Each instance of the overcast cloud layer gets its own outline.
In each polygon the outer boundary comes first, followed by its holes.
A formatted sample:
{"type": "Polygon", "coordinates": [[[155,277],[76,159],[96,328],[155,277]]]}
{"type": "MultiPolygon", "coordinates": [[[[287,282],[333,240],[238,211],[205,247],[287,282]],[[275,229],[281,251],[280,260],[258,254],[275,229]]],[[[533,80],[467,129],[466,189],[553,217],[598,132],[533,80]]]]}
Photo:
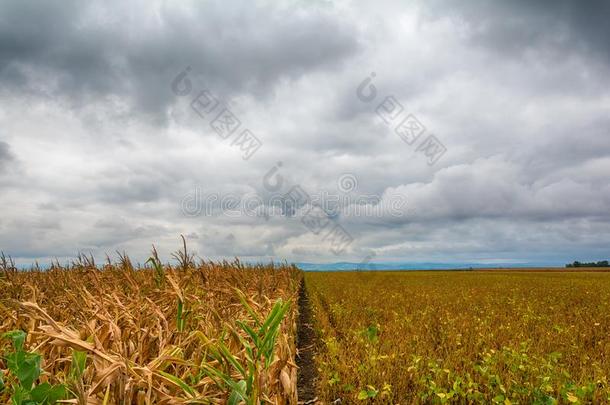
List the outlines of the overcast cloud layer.
{"type": "Polygon", "coordinates": [[[198,1],[175,3],[147,1],[3,1],[0,7],[0,249],[24,263],[72,258],[77,252],[90,252],[99,259],[119,249],[142,261],[154,242],[164,257],[179,246],[179,234],[187,235],[190,247],[201,257],[216,259],[238,256],[247,260],[330,261],[418,261],[511,263],[608,259],[610,255],[610,53],[610,5],[605,1],[467,2],[444,0],[358,2],[354,1],[198,1]],[[300,221],[311,205],[274,214],[273,194],[285,194],[296,184],[312,196],[338,196],[328,213],[330,223],[340,225],[354,240],[338,252],[324,233],[314,234],[300,221]],[[241,127],[230,139],[222,139],[209,124],[213,116],[202,118],[191,108],[191,101],[206,88],[241,120],[241,127]],[[409,146],[374,111],[387,96],[393,96],[426,127],[426,133],[409,146]],[[247,161],[232,140],[246,127],[262,141],[262,147],[247,161]],[[432,133],[447,149],[433,166],[417,145],[432,133]],[[213,197],[249,200],[248,213],[237,215],[213,197]],[[370,76],[377,95],[370,103],[357,97],[358,86],[370,76]],[[190,91],[183,80],[171,85],[187,66],[190,91]],[[194,200],[196,206],[210,202],[200,213],[187,209],[194,200]]]}

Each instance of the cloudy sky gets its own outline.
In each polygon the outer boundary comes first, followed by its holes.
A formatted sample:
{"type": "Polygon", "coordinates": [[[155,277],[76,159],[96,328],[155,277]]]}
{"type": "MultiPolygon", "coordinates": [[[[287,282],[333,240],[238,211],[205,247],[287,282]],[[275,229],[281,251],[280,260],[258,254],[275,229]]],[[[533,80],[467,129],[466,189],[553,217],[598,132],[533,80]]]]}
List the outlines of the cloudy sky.
{"type": "Polygon", "coordinates": [[[179,246],[181,233],[200,257],[309,262],[373,261],[510,262],[561,263],[574,260],[607,259],[610,255],[610,33],[608,2],[550,1],[407,1],[225,1],[49,1],[1,0],[0,5],[0,249],[24,263],[66,260],[79,252],[90,252],[99,259],[118,250],[143,261],[154,242],[166,259],[179,246]]]}

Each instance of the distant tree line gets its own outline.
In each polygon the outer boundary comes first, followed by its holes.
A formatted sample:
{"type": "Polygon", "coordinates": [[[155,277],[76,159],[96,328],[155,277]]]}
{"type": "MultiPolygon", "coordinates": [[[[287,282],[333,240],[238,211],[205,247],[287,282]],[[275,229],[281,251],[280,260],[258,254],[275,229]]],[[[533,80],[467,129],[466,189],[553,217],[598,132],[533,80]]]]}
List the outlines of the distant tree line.
{"type": "Polygon", "coordinates": [[[608,259],[603,261],[593,262],[586,262],[582,263],[578,261],[574,261],[573,263],[569,264],[566,265],[567,268],[590,267],[610,267],[608,259]]]}

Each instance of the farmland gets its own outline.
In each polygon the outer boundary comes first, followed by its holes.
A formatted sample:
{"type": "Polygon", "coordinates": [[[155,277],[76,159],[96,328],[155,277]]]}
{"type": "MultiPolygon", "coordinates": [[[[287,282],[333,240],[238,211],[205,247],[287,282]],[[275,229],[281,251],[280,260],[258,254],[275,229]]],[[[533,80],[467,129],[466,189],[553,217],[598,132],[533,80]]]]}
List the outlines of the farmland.
{"type": "Polygon", "coordinates": [[[83,404],[255,403],[270,402],[279,404],[296,402],[296,366],[293,361],[295,355],[296,305],[301,276],[294,266],[244,265],[238,261],[218,263],[195,263],[185,248],[175,256],[179,264],[172,266],[162,264],[155,252],[146,266],[135,268],[127,256],[121,256],[119,262],[96,266],[92,258],[83,257],[66,267],[55,265],[49,270],[17,271],[4,260],[0,275],[0,373],[0,403],[29,404],[50,404],[60,399],[83,404]]]}
{"type": "Polygon", "coordinates": [[[147,264],[134,266],[125,254],[115,263],[95,264],[92,258],[82,256],[68,266],[53,265],[50,269],[20,272],[0,257],[0,403],[29,404],[53,404],[57,399],[80,404],[295,404],[318,398],[308,403],[378,403],[399,404],[422,403],[597,403],[610,401],[610,273],[595,271],[452,271],[303,273],[291,265],[246,265],[239,262],[195,262],[185,248],[174,255],[176,265],[163,264],[154,250],[147,264]]]}
{"type": "Polygon", "coordinates": [[[327,403],[339,398],[345,403],[368,401],[380,403],[562,403],[610,402],[610,273],[580,272],[530,272],[514,271],[307,273],[306,283],[314,315],[314,327],[319,338],[316,362],[319,372],[319,398],[327,403]]]}

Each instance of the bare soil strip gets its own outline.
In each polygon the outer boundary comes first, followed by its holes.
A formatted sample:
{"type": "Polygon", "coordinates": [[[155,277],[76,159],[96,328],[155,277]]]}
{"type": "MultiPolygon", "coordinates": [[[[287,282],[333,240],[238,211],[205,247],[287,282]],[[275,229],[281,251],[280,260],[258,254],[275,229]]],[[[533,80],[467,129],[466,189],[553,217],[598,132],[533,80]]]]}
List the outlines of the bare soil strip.
{"type": "Polygon", "coordinates": [[[298,368],[298,380],[297,387],[299,404],[307,404],[314,403],[316,399],[316,386],[317,374],[313,356],[315,351],[315,332],[313,329],[311,308],[305,285],[305,281],[303,279],[299,293],[299,317],[297,337],[297,352],[296,361],[298,368]]]}

